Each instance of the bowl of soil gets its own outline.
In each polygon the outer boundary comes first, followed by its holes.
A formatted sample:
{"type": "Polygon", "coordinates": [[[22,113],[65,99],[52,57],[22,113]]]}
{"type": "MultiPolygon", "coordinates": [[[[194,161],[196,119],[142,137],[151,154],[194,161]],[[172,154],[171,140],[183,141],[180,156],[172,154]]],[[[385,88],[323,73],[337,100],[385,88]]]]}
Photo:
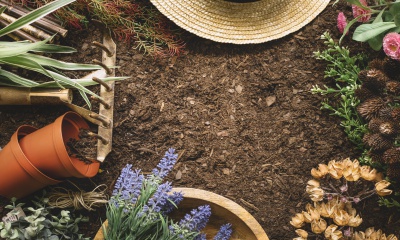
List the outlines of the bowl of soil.
{"type": "MultiPolygon", "coordinates": [[[[207,239],[211,239],[215,236],[222,225],[228,223],[232,224],[233,233],[230,240],[267,240],[269,239],[263,228],[251,214],[238,204],[229,199],[217,194],[204,190],[192,188],[174,188],[172,192],[182,192],[184,197],[183,201],[178,205],[178,209],[169,214],[171,218],[177,221],[183,218],[185,214],[189,213],[191,210],[203,205],[208,204],[211,208],[212,213],[208,223],[202,232],[206,234],[207,239]]],[[[101,227],[93,240],[104,240],[103,231],[101,227]]],[[[107,225],[107,221],[103,224],[107,225]]]]}

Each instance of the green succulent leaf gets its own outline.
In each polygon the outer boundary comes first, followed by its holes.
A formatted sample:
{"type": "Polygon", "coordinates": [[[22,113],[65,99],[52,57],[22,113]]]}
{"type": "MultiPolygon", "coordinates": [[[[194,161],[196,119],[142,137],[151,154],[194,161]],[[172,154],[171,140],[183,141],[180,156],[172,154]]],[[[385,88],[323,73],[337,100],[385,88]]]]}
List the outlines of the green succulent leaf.
{"type": "Polygon", "coordinates": [[[361,42],[365,42],[374,37],[391,29],[396,27],[396,24],[393,22],[378,22],[380,23],[364,24],[363,24],[357,27],[354,32],[353,36],[353,40],[359,41],[361,42]]]}

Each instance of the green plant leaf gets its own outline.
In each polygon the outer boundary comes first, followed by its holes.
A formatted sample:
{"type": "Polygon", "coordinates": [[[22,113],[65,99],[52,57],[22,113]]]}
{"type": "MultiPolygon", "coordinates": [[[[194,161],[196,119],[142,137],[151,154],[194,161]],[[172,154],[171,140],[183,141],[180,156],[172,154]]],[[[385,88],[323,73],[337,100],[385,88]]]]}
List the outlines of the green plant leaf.
{"type": "MultiPolygon", "coordinates": [[[[39,46],[38,46],[34,49],[33,49],[29,51],[36,52],[57,53],[72,53],[77,52],[76,49],[71,47],[53,44],[47,44],[39,46]]],[[[24,45],[32,44],[31,42],[27,41],[8,42],[0,41],[0,49],[2,48],[15,47],[20,47],[24,45]]]]}
{"type": "Polygon", "coordinates": [[[76,0],[58,0],[47,4],[39,8],[32,11],[28,14],[17,19],[16,21],[1,29],[0,30],[0,37],[19,29],[26,25],[31,23],[39,19],[60,8],[75,1],[76,0]]]}
{"type": "Polygon", "coordinates": [[[376,51],[378,51],[382,48],[383,44],[383,39],[385,35],[386,34],[379,34],[379,35],[372,38],[368,40],[368,43],[371,48],[376,51]]]}
{"type": "Polygon", "coordinates": [[[389,9],[389,12],[394,16],[400,12],[400,2],[395,2],[397,3],[393,3],[389,9]]]}
{"type": "Polygon", "coordinates": [[[97,70],[102,68],[101,66],[93,64],[81,64],[65,62],[50,58],[38,55],[32,54],[26,53],[28,54],[24,54],[24,57],[33,61],[34,61],[43,66],[48,66],[60,69],[67,70],[97,70]]]}
{"type": "Polygon", "coordinates": [[[341,44],[342,40],[349,30],[352,25],[356,22],[357,22],[357,20],[362,16],[358,16],[358,17],[350,21],[346,26],[340,39],[339,40],[339,45],[341,44]]]}
{"type": "MultiPolygon", "coordinates": [[[[98,84],[91,79],[71,79],[74,81],[77,83],[78,83],[83,86],[89,86],[96,85],[98,84]]],[[[106,78],[101,78],[99,79],[105,82],[114,81],[119,81],[127,79],[129,77],[108,77],[106,78]]],[[[35,86],[35,87],[46,88],[53,88],[57,87],[57,84],[54,82],[47,82],[35,86]]],[[[65,86],[67,86],[62,83],[60,83],[61,85],[65,86]]]]}
{"type": "Polygon", "coordinates": [[[386,10],[386,8],[385,8],[383,9],[382,9],[378,15],[376,17],[372,23],[376,23],[383,22],[383,20],[382,16],[386,10]]]}
{"type": "Polygon", "coordinates": [[[4,6],[0,8],[0,14],[2,14],[7,8],[8,7],[4,6]]]}
{"type": "Polygon", "coordinates": [[[346,0],[347,2],[357,6],[363,9],[367,10],[371,9],[370,8],[361,4],[359,0],[346,0]]]}
{"type": "MultiPolygon", "coordinates": [[[[13,82],[17,85],[11,85],[12,86],[17,86],[30,87],[34,87],[39,85],[39,84],[33,81],[22,77],[11,72],[1,69],[0,70],[0,80],[3,76],[4,77],[6,78],[12,82],[13,82]]],[[[4,82],[0,81],[0,85],[5,85],[10,86],[10,85],[10,84],[4,84],[4,82]]]]}
{"type": "Polygon", "coordinates": [[[398,28],[399,26],[400,28],[400,10],[398,13],[394,15],[394,22],[398,28]]]}
{"type": "Polygon", "coordinates": [[[10,57],[23,54],[45,44],[47,44],[45,43],[51,39],[47,39],[45,40],[33,43],[27,44],[5,48],[0,48],[0,58],[10,57]]]}
{"type": "Polygon", "coordinates": [[[386,31],[396,27],[395,23],[391,22],[378,22],[380,23],[364,24],[363,24],[357,27],[354,32],[353,36],[353,40],[364,42],[386,31]]]}

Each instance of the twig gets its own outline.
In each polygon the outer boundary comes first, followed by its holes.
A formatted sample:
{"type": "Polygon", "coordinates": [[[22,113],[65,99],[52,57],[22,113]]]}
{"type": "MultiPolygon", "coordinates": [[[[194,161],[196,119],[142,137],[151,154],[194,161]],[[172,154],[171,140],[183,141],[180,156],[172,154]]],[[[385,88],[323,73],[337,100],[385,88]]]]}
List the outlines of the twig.
{"type": "MultiPolygon", "coordinates": [[[[40,40],[32,36],[21,30],[14,30],[13,33],[14,34],[22,39],[28,40],[28,41],[32,42],[36,42],[40,41],[40,40]]],[[[6,21],[2,19],[0,19],[0,25],[5,26],[9,25],[10,24],[6,21]]]]}
{"type": "MultiPolygon", "coordinates": [[[[26,25],[21,28],[21,29],[33,36],[40,39],[46,39],[51,38],[51,35],[50,35],[39,29],[30,25],[26,25]]],[[[2,19],[10,23],[12,23],[16,21],[16,18],[13,17],[4,13],[3,12],[0,16],[2,19]]]]}

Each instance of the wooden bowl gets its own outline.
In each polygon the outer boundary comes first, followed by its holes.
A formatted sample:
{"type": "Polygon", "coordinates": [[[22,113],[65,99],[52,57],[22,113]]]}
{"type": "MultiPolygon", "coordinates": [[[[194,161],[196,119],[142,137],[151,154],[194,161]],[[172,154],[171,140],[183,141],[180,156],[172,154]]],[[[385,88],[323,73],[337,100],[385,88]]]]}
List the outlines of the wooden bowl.
{"type": "MultiPolygon", "coordinates": [[[[212,213],[208,223],[203,232],[207,234],[207,239],[213,239],[220,227],[224,224],[228,223],[232,224],[233,232],[230,240],[270,240],[261,226],[249,212],[248,212],[242,207],[233,201],[222,196],[208,191],[192,188],[174,188],[173,191],[182,192],[184,196],[184,200],[178,205],[178,209],[169,216],[178,221],[183,218],[183,216],[199,206],[208,204],[211,208],[212,213]]],[[[102,240],[104,239],[101,227],[93,240],[102,240]]]]}

